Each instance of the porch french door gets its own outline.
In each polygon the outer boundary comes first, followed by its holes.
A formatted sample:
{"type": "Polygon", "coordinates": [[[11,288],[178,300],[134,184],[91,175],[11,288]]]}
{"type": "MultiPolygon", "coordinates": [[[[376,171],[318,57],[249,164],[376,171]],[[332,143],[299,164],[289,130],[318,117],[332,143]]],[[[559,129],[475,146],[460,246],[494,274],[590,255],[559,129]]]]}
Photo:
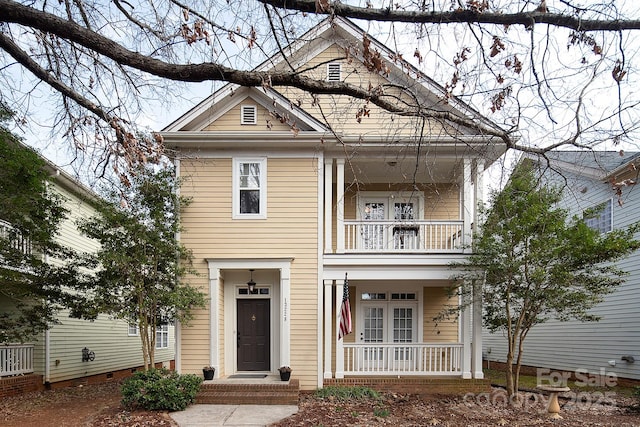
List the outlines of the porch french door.
{"type": "Polygon", "coordinates": [[[367,367],[382,371],[387,370],[395,370],[400,366],[415,363],[415,358],[410,347],[403,347],[397,344],[415,342],[417,333],[417,305],[391,302],[386,303],[379,302],[375,303],[362,303],[362,314],[360,341],[366,344],[373,344],[365,346],[360,363],[367,367]],[[393,343],[393,346],[376,346],[375,343],[393,343]]]}

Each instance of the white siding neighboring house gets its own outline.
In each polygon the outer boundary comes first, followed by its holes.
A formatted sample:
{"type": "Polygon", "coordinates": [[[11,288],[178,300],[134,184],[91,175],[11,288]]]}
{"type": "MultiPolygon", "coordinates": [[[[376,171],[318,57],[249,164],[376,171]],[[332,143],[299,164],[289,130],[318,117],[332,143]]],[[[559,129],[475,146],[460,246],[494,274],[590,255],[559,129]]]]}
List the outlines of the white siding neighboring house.
{"type": "MultiPolygon", "coordinates": [[[[587,371],[591,374],[613,374],[621,378],[640,380],[640,276],[640,254],[635,253],[618,263],[620,267],[629,273],[624,284],[593,309],[592,313],[602,318],[599,322],[551,321],[534,327],[526,338],[522,365],[574,372],[578,370],[587,371]]],[[[582,216],[586,209],[604,205],[599,217],[589,220],[588,224],[605,232],[612,229],[622,228],[640,220],[640,189],[633,185],[621,186],[621,195],[617,196],[613,188],[615,183],[620,183],[627,179],[637,181],[637,167],[640,163],[640,153],[562,151],[550,153],[547,158],[537,162],[543,185],[548,184],[560,185],[564,187],[562,206],[569,209],[570,215],[582,216]]],[[[500,333],[491,334],[484,332],[483,356],[490,362],[506,362],[507,338],[500,333]]]]}
{"type": "MultiPolygon", "coordinates": [[[[61,311],[58,316],[60,323],[43,333],[27,346],[33,345],[33,374],[42,376],[42,384],[55,386],[98,381],[120,377],[143,365],[140,336],[134,334],[136,328],[130,328],[126,322],[112,319],[104,314],[92,322],[68,317],[68,311],[61,311]],[[93,360],[83,361],[83,352],[84,348],[93,353],[93,360]]],[[[76,226],[78,218],[87,218],[96,214],[91,202],[97,195],[54,165],[48,165],[54,179],[50,188],[64,197],[64,203],[69,212],[67,218],[60,224],[58,240],[63,244],[76,250],[86,252],[95,251],[99,247],[98,243],[81,235],[76,226]]],[[[175,355],[175,342],[174,327],[170,326],[163,336],[164,347],[156,350],[155,361],[169,367],[175,355]]],[[[0,297],[0,307],[10,307],[12,303],[0,297]]],[[[4,374],[0,369],[0,381],[4,374]]],[[[48,262],[62,262],[52,259],[48,262]]]]}

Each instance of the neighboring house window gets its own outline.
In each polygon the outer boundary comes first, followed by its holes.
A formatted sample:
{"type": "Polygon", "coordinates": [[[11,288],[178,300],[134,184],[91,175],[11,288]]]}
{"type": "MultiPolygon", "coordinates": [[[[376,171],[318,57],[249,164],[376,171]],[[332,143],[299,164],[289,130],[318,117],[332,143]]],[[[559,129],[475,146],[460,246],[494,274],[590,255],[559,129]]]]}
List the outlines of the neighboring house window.
{"type": "Polygon", "coordinates": [[[157,327],[156,328],[156,348],[159,349],[164,348],[168,348],[169,344],[169,327],[166,323],[157,327]]]}
{"type": "Polygon", "coordinates": [[[327,64],[327,81],[333,82],[337,82],[341,81],[341,64],[336,62],[335,63],[331,63],[327,64]]]}
{"type": "Polygon", "coordinates": [[[609,200],[583,212],[583,218],[587,226],[602,233],[606,233],[611,231],[613,227],[612,208],[613,199],[609,199],[609,200]]]}
{"type": "Polygon", "coordinates": [[[138,336],[139,334],[139,330],[137,325],[133,324],[129,324],[128,327],[128,335],[131,336],[138,336]]]}
{"type": "Polygon", "coordinates": [[[266,158],[258,159],[234,159],[233,170],[233,218],[238,219],[262,219],[266,218],[266,158]]]}
{"type": "Polygon", "coordinates": [[[241,124],[246,125],[253,125],[257,124],[257,107],[254,105],[242,105],[241,108],[241,124]]]}

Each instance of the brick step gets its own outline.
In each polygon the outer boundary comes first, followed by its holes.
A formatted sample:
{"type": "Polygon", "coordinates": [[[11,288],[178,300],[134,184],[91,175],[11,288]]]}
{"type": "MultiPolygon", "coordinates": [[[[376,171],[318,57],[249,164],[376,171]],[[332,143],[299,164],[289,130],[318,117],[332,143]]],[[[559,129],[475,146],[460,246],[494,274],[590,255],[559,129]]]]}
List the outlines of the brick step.
{"type": "Polygon", "coordinates": [[[196,399],[196,404],[262,404],[285,405],[297,405],[299,396],[299,380],[292,380],[288,382],[277,383],[257,384],[211,383],[207,383],[202,385],[196,399]]]}
{"type": "Polygon", "coordinates": [[[246,405],[250,404],[271,405],[298,405],[298,393],[289,393],[275,392],[261,393],[231,392],[209,392],[207,393],[199,393],[196,398],[196,404],[241,404],[246,405]]]}

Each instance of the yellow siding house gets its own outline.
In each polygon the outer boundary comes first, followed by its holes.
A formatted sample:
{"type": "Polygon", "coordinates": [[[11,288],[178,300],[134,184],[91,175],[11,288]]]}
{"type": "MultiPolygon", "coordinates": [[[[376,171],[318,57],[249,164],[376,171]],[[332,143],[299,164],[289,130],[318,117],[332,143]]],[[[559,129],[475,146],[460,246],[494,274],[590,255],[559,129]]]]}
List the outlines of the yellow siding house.
{"type": "MultiPolygon", "coordinates": [[[[292,88],[249,88],[227,84],[160,132],[174,153],[180,176],[185,179],[181,192],[193,201],[182,213],[182,241],[192,252],[200,275],[190,280],[209,296],[209,304],[188,327],[178,327],[176,364],[179,372],[197,373],[206,365],[215,366],[217,379],[245,373],[276,373],[279,366],[290,366],[302,389],[316,389],[329,380],[357,377],[421,377],[440,376],[482,379],[480,309],[463,311],[454,319],[435,321],[438,314],[459,301],[446,295],[453,273],[449,264],[467,257],[478,202],[482,201],[483,171],[505,151],[499,141],[444,120],[425,120],[395,115],[363,101],[337,95],[311,95],[292,88]],[[346,277],[348,284],[353,331],[342,338],[337,333],[346,277]]],[[[276,71],[291,66],[319,79],[380,88],[397,100],[418,100],[421,106],[462,115],[490,126],[494,125],[454,98],[446,102],[444,89],[402,61],[391,62],[388,49],[370,37],[370,48],[380,52],[389,70],[388,75],[369,71],[362,61],[363,31],[346,19],[336,18],[324,21],[288,49],[263,64],[257,70],[276,71]]]]}

